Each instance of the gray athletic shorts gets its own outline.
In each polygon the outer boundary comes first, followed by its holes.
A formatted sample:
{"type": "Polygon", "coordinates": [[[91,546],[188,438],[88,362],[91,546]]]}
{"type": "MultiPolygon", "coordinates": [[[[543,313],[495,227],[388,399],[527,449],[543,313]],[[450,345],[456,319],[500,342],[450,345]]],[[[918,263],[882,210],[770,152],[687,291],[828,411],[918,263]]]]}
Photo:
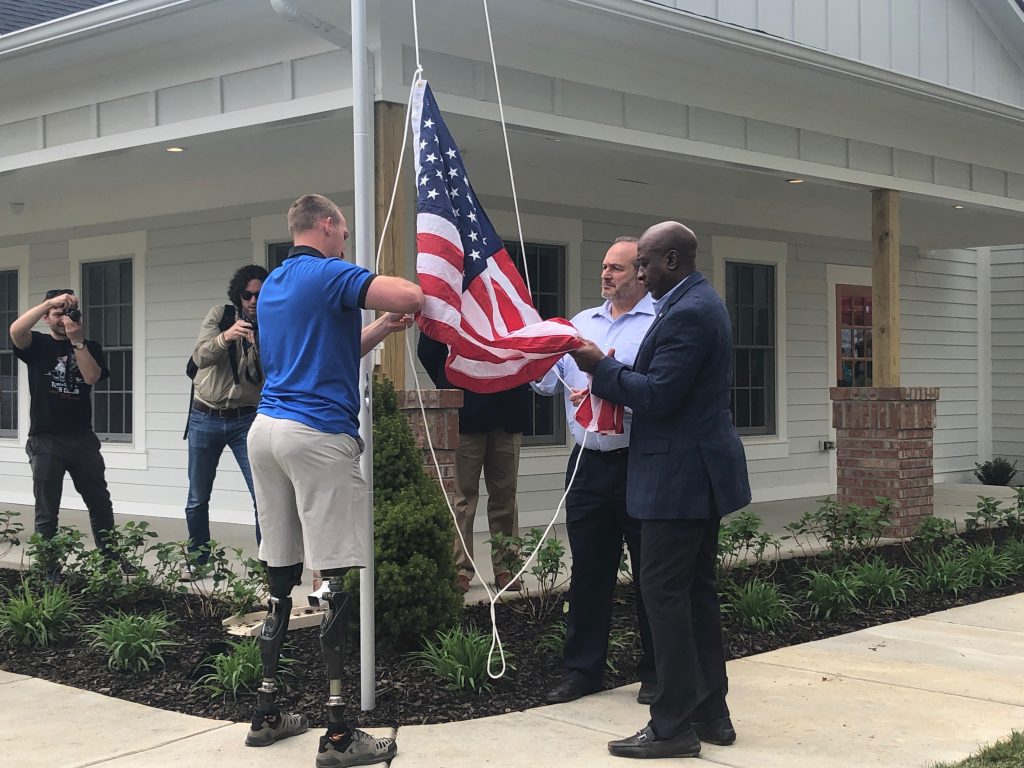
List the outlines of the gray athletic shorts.
{"type": "Polygon", "coordinates": [[[345,434],[327,434],[295,421],[257,414],[248,434],[248,454],[254,482],[258,515],[262,538],[258,555],[270,566],[281,567],[303,562],[307,567],[319,570],[348,567],[366,567],[371,551],[367,515],[365,510],[366,486],[359,469],[359,458],[363,448],[361,440],[345,434]]]}

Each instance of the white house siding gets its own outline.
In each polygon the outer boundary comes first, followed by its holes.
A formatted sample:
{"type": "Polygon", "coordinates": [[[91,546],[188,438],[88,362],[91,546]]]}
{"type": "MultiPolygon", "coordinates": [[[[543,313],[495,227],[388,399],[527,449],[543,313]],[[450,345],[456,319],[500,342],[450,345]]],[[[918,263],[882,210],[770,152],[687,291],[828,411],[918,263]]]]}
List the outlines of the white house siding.
{"type": "Polygon", "coordinates": [[[992,363],[993,455],[1019,461],[1018,471],[1024,472],[1024,248],[991,249],[992,342],[992,363]]]}
{"type": "Polygon", "coordinates": [[[987,13],[986,3],[969,0],[653,0],[659,4],[702,15],[823,50],[850,59],[1017,106],[1024,105],[1024,66],[1010,36],[1024,34],[1024,27],[1000,29],[987,13]]]}

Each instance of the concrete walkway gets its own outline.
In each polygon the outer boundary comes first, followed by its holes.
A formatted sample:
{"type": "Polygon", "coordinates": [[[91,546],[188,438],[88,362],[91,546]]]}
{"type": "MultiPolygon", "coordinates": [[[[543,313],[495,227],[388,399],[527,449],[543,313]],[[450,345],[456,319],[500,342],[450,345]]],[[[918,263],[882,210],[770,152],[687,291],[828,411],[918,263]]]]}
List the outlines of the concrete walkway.
{"type": "MultiPolygon", "coordinates": [[[[861,767],[924,768],[934,761],[958,759],[1024,725],[1024,595],[1017,595],[730,662],[730,704],[740,739],[731,747],[706,746],[701,757],[712,764],[737,768],[839,768],[861,767]]],[[[102,766],[106,768],[176,768],[181,765],[215,765],[221,768],[312,767],[319,733],[311,732],[262,750],[242,746],[247,725],[204,719],[159,710],[31,678],[0,672],[0,710],[8,715],[8,725],[0,734],[0,767],[15,768],[102,766]]],[[[399,728],[399,752],[391,768],[590,768],[631,764],[607,754],[606,741],[630,734],[646,723],[647,709],[635,703],[635,684],[564,704],[467,722],[399,728]]]]}

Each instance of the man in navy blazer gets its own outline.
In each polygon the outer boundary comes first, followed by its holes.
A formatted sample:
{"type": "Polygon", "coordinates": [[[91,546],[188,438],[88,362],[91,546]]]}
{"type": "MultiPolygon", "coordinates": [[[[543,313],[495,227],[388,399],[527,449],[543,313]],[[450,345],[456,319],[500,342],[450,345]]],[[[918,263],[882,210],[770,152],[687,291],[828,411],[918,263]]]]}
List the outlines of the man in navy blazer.
{"type": "Polygon", "coordinates": [[[663,222],[645,231],[638,244],[638,269],[655,302],[656,317],[640,347],[632,367],[621,364],[589,342],[573,354],[580,368],[593,374],[592,391],[596,396],[631,407],[633,414],[627,485],[627,514],[642,520],[641,544],[644,555],[641,577],[652,632],[657,676],[663,688],[650,707],[650,723],[632,737],[608,743],[611,754],[626,757],[686,757],[699,755],[701,741],[722,745],[732,744],[736,737],[726,704],[727,682],[715,569],[720,518],[747,505],[751,499],[744,449],[731,420],[730,391],[733,381],[733,351],[730,319],[722,299],[695,268],[697,240],[693,232],[678,222],[663,222]]]}

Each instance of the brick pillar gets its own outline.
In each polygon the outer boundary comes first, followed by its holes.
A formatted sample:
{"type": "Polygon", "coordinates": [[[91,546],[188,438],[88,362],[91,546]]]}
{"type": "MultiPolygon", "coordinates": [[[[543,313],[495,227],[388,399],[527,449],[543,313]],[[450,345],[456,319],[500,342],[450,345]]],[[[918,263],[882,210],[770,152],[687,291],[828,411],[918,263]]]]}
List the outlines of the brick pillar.
{"type": "MultiPolygon", "coordinates": [[[[426,423],[441,472],[442,481],[446,492],[450,498],[454,490],[454,460],[459,438],[459,410],[463,404],[463,391],[427,389],[421,392],[426,413],[426,423]]],[[[429,476],[436,478],[437,474],[424,433],[424,420],[420,410],[419,400],[415,389],[397,392],[398,407],[408,421],[414,437],[423,453],[425,470],[429,476]]]]}
{"type": "Polygon", "coordinates": [[[837,502],[842,505],[876,506],[875,496],[883,496],[895,501],[895,511],[886,535],[900,538],[911,535],[923,519],[933,514],[933,434],[939,389],[932,387],[862,387],[858,388],[831,388],[830,395],[833,405],[833,425],[837,431],[837,459],[838,473],[837,502]]]}

